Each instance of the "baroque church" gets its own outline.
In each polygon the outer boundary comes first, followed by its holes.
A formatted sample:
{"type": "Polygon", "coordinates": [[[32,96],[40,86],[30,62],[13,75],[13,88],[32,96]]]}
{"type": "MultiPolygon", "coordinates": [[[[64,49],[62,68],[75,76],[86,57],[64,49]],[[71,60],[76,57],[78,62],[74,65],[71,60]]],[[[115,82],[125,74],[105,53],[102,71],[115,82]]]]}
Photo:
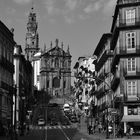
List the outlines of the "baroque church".
{"type": "Polygon", "coordinates": [[[51,41],[50,47],[48,50],[44,49],[44,51],[42,54],[41,58],[41,62],[40,75],[41,89],[43,89],[51,95],[53,95],[51,96],[61,97],[66,94],[70,93],[71,85],[71,55],[69,49],[69,45],[66,52],[64,51],[63,46],[63,41],[60,48],[59,45],[59,41],[60,40],[56,39],[54,46],[51,41]]]}
{"type": "MultiPolygon", "coordinates": [[[[39,45],[39,37],[37,29],[38,29],[38,24],[36,20],[36,14],[34,11],[34,7],[32,6],[31,10],[28,17],[27,30],[25,42],[25,55],[26,59],[30,61],[32,64],[34,72],[34,87],[39,87],[36,89],[40,90],[44,90],[47,91],[49,95],[61,97],[65,94],[70,93],[71,85],[71,55],[69,49],[69,45],[66,52],[63,48],[64,46],[62,42],[61,47],[59,47],[59,41],[57,38],[54,46],[51,41],[51,43],[49,49],[40,50],[39,45]]],[[[43,47],[46,48],[46,47],[47,46],[43,47]]]]}

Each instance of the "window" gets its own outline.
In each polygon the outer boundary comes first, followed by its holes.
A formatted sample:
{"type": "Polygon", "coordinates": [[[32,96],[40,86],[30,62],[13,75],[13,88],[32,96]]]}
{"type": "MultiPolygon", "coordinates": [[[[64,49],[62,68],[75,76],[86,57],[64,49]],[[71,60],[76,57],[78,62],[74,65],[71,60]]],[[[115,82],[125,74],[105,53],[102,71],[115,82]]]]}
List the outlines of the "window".
{"type": "Polygon", "coordinates": [[[47,80],[47,88],[49,88],[49,80],[47,80]]]}
{"type": "Polygon", "coordinates": [[[131,106],[129,107],[128,108],[128,115],[138,115],[138,108],[136,107],[131,106]]]}
{"type": "Polygon", "coordinates": [[[38,83],[40,79],[40,75],[37,75],[37,81],[38,83]]]}
{"type": "Polygon", "coordinates": [[[126,24],[131,24],[135,23],[135,9],[129,9],[131,10],[126,10],[126,24]]]}
{"type": "Polygon", "coordinates": [[[132,95],[136,95],[137,93],[137,82],[135,81],[128,81],[127,84],[127,95],[131,96],[132,95]]]}
{"type": "Polygon", "coordinates": [[[134,32],[128,32],[130,33],[126,33],[126,42],[127,50],[131,50],[136,48],[136,33],[134,32]]]}
{"type": "Polygon", "coordinates": [[[55,60],[55,67],[57,67],[58,69],[59,65],[59,61],[57,57],[55,60]]]}
{"type": "Polygon", "coordinates": [[[128,58],[127,61],[127,72],[136,72],[136,58],[128,58]]]}

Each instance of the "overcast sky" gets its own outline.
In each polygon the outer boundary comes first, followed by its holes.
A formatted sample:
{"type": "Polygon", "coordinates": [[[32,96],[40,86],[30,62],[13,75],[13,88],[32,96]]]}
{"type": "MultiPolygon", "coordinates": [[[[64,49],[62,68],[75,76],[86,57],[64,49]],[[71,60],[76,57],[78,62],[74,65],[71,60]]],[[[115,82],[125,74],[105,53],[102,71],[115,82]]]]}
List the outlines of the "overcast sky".
{"type": "Polygon", "coordinates": [[[27,30],[26,27],[28,16],[32,6],[32,1],[33,1],[35,10],[37,17],[39,37],[39,42],[40,48],[44,48],[44,42],[49,49],[50,43],[52,40],[54,45],[55,39],[58,38],[60,43],[63,42],[64,44],[64,49],[66,51],[68,44],[70,48],[70,52],[72,56],[72,69],[79,56],[88,55],[92,55],[96,46],[98,43],[103,33],[110,32],[112,21],[112,16],[113,16],[116,3],[116,0],[4,0],[0,0],[0,19],[10,30],[12,27],[15,29],[14,34],[14,38],[17,44],[21,44],[24,50],[25,44],[25,35],[27,30]]]}

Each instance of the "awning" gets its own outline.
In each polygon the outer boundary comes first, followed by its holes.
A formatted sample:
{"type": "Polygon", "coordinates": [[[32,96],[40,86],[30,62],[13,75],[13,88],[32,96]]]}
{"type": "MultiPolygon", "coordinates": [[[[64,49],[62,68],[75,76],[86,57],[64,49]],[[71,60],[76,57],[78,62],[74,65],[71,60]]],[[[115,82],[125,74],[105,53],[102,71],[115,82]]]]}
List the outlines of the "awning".
{"type": "Polygon", "coordinates": [[[122,122],[140,122],[140,115],[124,115],[121,121],[122,122]]]}

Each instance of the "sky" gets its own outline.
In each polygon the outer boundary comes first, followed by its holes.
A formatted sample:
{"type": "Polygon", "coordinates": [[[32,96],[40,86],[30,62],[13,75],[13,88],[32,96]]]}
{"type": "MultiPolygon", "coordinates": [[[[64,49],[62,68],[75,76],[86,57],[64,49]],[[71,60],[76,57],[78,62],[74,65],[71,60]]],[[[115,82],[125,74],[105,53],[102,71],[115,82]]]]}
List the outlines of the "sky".
{"type": "Polygon", "coordinates": [[[39,46],[42,50],[44,47],[44,43],[48,49],[50,46],[50,42],[55,43],[56,38],[60,39],[59,40],[60,47],[62,41],[64,45],[64,50],[67,50],[68,45],[69,45],[71,56],[72,54],[72,69],[76,62],[80,56],[91,55],[93,54],[94,50],[99,42],[102,35],[105,33],[111,32],[110,31],[112,23],[112,17],[114,13],[116,2],[116,0],[0,0],[0,19],[9,29],[14,28],[14,38],[17,44],[22,45],[23,51],[25,47],[25,37],[27,30],[27,23],[30,10],[31,12],[32,2],[34,6],[34,11],[36,12],[38,25],[39,41],[39,46]]]}

